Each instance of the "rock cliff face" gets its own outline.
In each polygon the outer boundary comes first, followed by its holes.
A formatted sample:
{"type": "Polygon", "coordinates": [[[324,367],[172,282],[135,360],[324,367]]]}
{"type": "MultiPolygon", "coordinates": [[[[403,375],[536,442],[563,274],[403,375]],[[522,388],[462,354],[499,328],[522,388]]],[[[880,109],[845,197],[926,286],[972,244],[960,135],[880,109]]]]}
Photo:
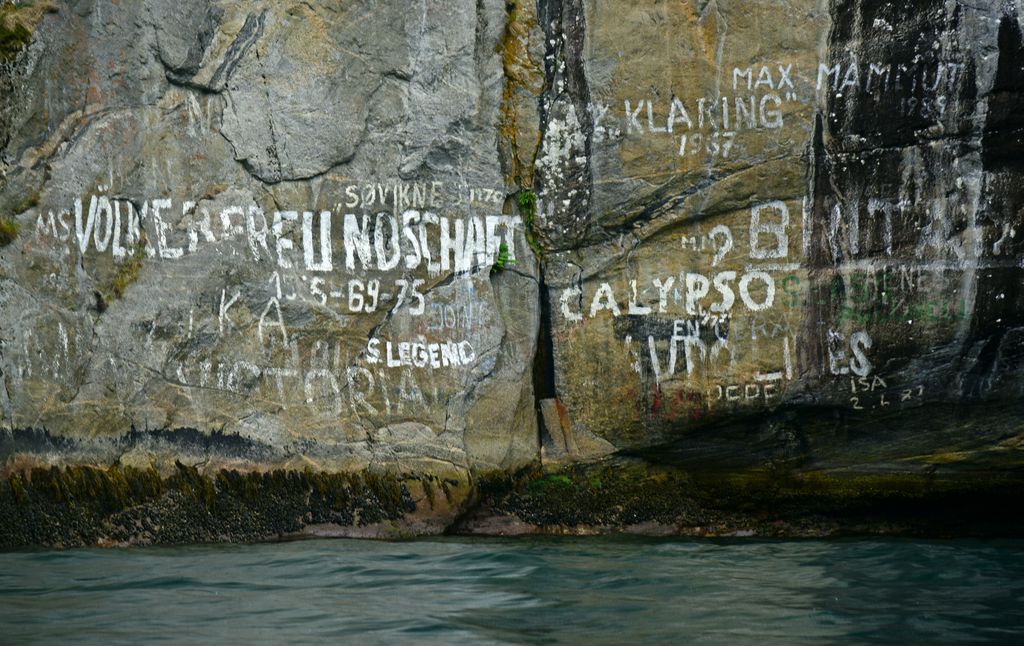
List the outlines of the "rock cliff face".
{"type": "Polygon", "coordinates": [[[851,0],[600,2],[596,0],[364,2],[8,0],[0,4],[0,449],[5,465],[3,544],[256,538],[300,531],[355,534],[605,528],[702,533],[764,529],[785,508],[781,533],[798,532],[803,519],[890,496],[970,502],[1021,487],[1024,406],[1024,4],[1009,1],[901,3],[851,0]]]}
{"type": "MultiPolygon", "coordinates": [[[[957,3],[708,3],[643,4],[611,11],[597,3],[581,6],[587,56],[564,67],[588,83],[585,98],[593,121],[578,129],[581,155],[560,162],[564,175],[579,171],[590,183],[541,182],[541,225],[555,246],[546,263],[556,393],[565,404],[573,431],[595,434],[619,449],[667,451],[686,461],[751,465],[770,459],[827,469],[929,466],[941,452],[944,469],[970,459],[963,453],[1008,449],[1019,435],[1022,387],[1022,239],[1014,166],[1020,161],[1019,85],[1022,78],[1020,22],[1015,7],[1002,2],[980,7],[957,3]],[[965,433],[965,418],[985,419],[984,428],[965,433]],[[765,25],[781,25],[770,40],[761,35],[765,25]]],[[[546,133],[573,130],[572,116],[549,123],[546,133]]],[[[540,159],[558,150],[546,136],[540,159]]]]}

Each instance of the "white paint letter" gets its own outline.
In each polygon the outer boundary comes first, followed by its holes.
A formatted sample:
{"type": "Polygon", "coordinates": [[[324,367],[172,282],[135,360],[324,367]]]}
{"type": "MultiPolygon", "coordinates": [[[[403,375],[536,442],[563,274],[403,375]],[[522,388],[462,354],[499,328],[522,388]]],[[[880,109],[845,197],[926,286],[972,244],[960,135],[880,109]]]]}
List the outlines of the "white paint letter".
{"type": "Polygon", "coordinates": [[[395,219],[385,213],[378,213],[375,221],[374,246],[377,257],[378,270],[387,271],[397,266],[401,259],[401,252],[398,225],[395,219]],[[390,258],[386,257],[387,249],[385,245],[384,232],[385,227],[384,220],[390,232],[389,242],[392,254],[390,258]]]}
{"type": "Polygon", "coordinates": [[[741,298],[745,305],[752,311],[761,311],[770,308],[774,302],[775,288],[774,280],[768,273],[761,271],[753,271],[745,274],[740,280],[739,289],[741,298]],[[765,283],[766,289],[766,293],[764,301],[759,304],[754,302],[750,294],[750,282],[755,278],[760,280],[765,283]]]}
{"type": "Polygon", "coordinates": [[[788,238],[787,229],[789,222],[789,216],[788,209],[784,202],[778,200],[752,206],[749,231],[750,235],[750,257],[756,259],[784,258],[788,256],[788,238]],[[779,223],[763,223],[761,217],[762,211],[773,210],[779,213],[780,219],[779,223]],[[762,233],[775,236],[775,248],[760,248],[759,237],[762,233]]]}
{"type": "MultiPolygon", "coordinates": [[[[330,233],[331,225],[331,212],[326,210],[320,212],[320,225],[319,230],[321,259],[319,263],[315,262],[312,223],[314,212],[304,211],[302,225],[304,260],[306,269],[313,271],[321,271],[328,272],[333,269],[332,254],[332,246],[330,233]]],[[[346,218],[346,237],[348,223],[346,218]]]]}
{"type": "Polygon", "coordinates": [[[606,309],[611,311],[614,316],[620,316],[620,311],[616,302],[612,288],[608,283],[602,283],[595,293],[590,310],[590,318],[594,317],[598,311],[606,309]]]}

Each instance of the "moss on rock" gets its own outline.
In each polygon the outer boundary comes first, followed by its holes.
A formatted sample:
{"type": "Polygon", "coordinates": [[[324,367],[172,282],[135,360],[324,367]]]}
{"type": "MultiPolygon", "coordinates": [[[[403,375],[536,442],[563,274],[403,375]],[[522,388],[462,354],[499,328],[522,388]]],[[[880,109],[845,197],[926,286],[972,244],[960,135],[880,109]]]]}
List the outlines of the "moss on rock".
{"type": "Polygon", "coordinates": [[[5,63],[15,59],[19,53],[31,43],[33,31],[45,14],[58,11],[58,7],[53,0],[23,0],[18,2],[12,2],[0,3],[0,63],[5,63]]]}
{"type": "Polygon", "coordinates": [[[402,518],[416,509],[402,476],[370,472],[338,473],[281,470],[244,473],[226,469],[210,475],[178,462],[174,472],[164,477],[155,470],[116,466],[105,469],[89,466],[38,468],[10,475],[0,485],[0,549],[46,546],[61,547],[102,544],[194,543],[216,541],[257,541],[298,533],[305,525],[326,523],[361,527],[402,518]]]}
{"type": "Polygon", "coordinates": [[[1024,523],[1008,511],[1024,490],[1020,477],[977,475],[938,479],[929,474],[833,474],[813,472],[799,474],[775,468],[725,472],[690,472],[674,466],[650,464],[638,459],[615,459],[595,464],[569,466],[548,472],[538,468],[512,477],[492,473],[477,480],[480,501],[477,513],[467,515],[458,531],[487,533],[489,527],[482,517],[512,517],[534,528],[533,532],[562,534],[634,531],[659,534],[696,535],[817,536],[850,534],[951,535],[1022,535],[1024,523]]]}
{"type": "Polygon", "coordinates": [[[450,508],[452,481],[429,474],[279,470],[260,472],[218,471],[210,474],[179,462],[169,475],[152,468],[75,466],[38,468],[12,473],[0,482],[0,549],[51,546],[249,542],[300,534],[308,527],[372,528],[360,535],[393,536],[426,532],[495,533],[481,518],[510,518],[531,533],[574,534],[630,532],[669,535],[815,536],[861,534],[951,536],[1024,534],[1024,523],[1011,511],[1024,490],[1020,478],[965,477],[939,480],[930,475],[793,473],[770,469],[723,473],[691,473],[675,467],[622,458],[591,464],[576,464],[548,472],[536,465],[514,474],[500,471],[474,474],[471,494],[455,503],[465,512],[449,525],[416,525],[416,514],[442,513],[446,506],[436,490],[438,482],[450,508]],[[409,486],[423,493],[418,510],[409,486]],[[375,534],[372,527],[392,528],[375,534]]]}
{"type": "Polygon", "coordinates": [[[3,20],[0,20],[0,62],[8,62],[14,59],[31,41],[31,33],[22,25],[16,22],[12,27],[8,27],[3,20]]]}

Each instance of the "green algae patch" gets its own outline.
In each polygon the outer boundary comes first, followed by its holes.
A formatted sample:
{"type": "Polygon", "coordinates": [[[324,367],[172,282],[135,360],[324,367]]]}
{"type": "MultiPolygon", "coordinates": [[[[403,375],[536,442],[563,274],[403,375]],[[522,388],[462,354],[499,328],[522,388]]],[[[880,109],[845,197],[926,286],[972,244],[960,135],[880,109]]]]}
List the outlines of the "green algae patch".
{"type": "Polygon", "coordinates": [[[531,36],[536,37],[541,34],[535,13],[533,3],[516,0],[506,3],[507,14],[504,32],[496,50],[502,55],[504,82],[499,118],[499,139],[507,161],[506,175],[509,182],[521,186],[532,186],[535,162],[540,143],[537,125],[536,102],[544,88],[544,74],[542,66],[531,53],[531,36]]]}
{"type": "Polygon", "coordinates": [[[523,190],[518,195],[518,201],[520,212],[523,218],[525,235],[527,242],[531,248],[539,258],[543,258],[543,250],[537,238],[535,227],[537,200],[536,194],[531,190],[523,190]]]}
{"type": "Polygon", "coordinates": [[[14,242],[18,235],[19,231],[19,224],[12,218],[4,216],[0,216],[0,247],[5,247],[14,242]]]}
{"type": "Polygon", "coordinates": [[[57,5],[51,0],[36,0],[16,3],[6,3],[0,6],[0,63],[5,63],[14,60],[22,50],[26,48],[31,42],[33,31],[46,13],[52,13],[58,11],[57,5]]]}
{"type": "Polygon", "coordinates": [[[491,475],[478,484],[482,497],[490,500],[496,513],[511,515],[536,526],[550,528],[559,533],[572,528],[604,528],[610,530],[644,522],[675,523],[681,514],[690,513],[691,483],[689,476],[680,470],[654,468],[639,463],[613,461],[604,463],[571,466],[548,473],[539,468],[505,478],[491,475]]]}
{"type": "Polygon", "coordinates": [[[0,14],[0,62],[8,62],[14,59],[31,41],[31,32],[19,23],[14,23],[13,27],[8,27],[4,20],[2,20],[3,14],[0,14]]]}
{"type": "Polygon", "coordinates": [[[20,199],[11,210],[11,215],[0,215],[0,247],[5,247],[11,244],[18,237],[20,230],[20,225],[14,218],[15,215],[23,213],[37,206],[40,201],[40,191],[37,189],[29,192],[20,199]]]}
{"type": "Polygon", "coordinates": [[[14,213],[19,214],[23,213],[39,205],[41,195],[39,189],[28,192],[14,207],[14,213]]]}
{"type": "Polygon", "coordinates": [[[117,268],[116,272],[112,278],[107,292],[117,299],[123,298],[130,286],[137,281],[143,264],[145,240],[142,240],[133,254],[125,259],[117,268]]]}

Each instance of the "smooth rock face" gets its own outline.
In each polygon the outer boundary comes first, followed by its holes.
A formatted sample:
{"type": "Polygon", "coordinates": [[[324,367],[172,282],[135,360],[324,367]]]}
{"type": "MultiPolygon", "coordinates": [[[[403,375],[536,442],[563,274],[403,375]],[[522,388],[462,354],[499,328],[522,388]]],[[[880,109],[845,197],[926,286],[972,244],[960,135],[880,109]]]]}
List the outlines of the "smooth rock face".
{"type": "Polygon", "coordinates": [[[19,232],[0,252],[0,452],[7,465],[79,463],[171,467],[176,460],[206,468],[361,470],[444,474],[593,459],[619,452],[701,469],[1003,474],[1020,464],[1024,403],[1024,6],[1013,2],[736,1],[630,2],[257,2],[192,0],[7,2],[0,21],[30,27],[30,45],[0,59],[0,215],[19,232]]]}

